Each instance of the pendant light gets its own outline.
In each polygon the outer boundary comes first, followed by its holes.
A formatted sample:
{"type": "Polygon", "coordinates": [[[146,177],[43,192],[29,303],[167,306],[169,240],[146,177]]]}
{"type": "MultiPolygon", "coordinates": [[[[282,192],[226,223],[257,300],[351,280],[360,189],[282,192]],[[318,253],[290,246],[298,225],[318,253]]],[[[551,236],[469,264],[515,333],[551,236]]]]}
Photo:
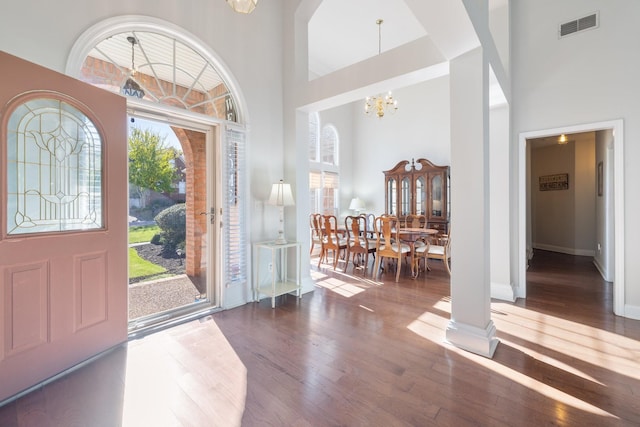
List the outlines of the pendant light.
{"type": "Polygon", "coordinates": [[[140,99],[144,97],[145,93],[140,86],[132,77],[134,77],[136,73],[135,62],[135,46],[137,43],[137,39],[132,36],[128,36],[127,40],[131,45],[131,53],[132,57],[131,62],[131,67],[130,74],[125,83],[121,89],[121,94],[126,96],[133,97],[140,99]]]}

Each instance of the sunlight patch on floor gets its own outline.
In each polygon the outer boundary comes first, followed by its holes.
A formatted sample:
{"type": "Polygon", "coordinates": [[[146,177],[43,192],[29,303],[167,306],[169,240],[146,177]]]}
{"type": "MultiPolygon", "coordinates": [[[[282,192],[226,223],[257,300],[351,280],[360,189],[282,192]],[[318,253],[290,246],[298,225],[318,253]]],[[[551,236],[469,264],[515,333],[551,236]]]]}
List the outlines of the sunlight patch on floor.
{"type": "Polygon", "coordinates": [[[589,412],[596,415],[608,417],[614,419],[620,418],[602,409],[569,394],[519,372],[509,367],[482,356],[463,350],[453,346],[447,346],[450,350],[455,352],[459,355],[471,360],[496,373],[505,377],[514,382],[530,389],[558,403],[558,411],[563,412],[562,406],[568,405],[580,410],[589,412]]]}
{"type": "Polygon", "coordinates": [[[355,285],[333,277],[329,277],[323,280],[316,280],[316,286],[325,288],[331,291],[339,294],[346,297],[351,297],[365,291],[366,290],[355,285]]]}
{"type": "MultiPolygon", "coordinates": [[[[492,316],[501,340],[505,340],[519,342],[521,346],[529,348],[529,343],[547,349],[552,352],[568,356],[590,364],[604,368],[625,376],[640,380],[640,371],[638,363],[638,354],[640,354],[640,342],[617,334],[583,324],[548,315],[524,308],[504,303],[493,303],[492,305],[505,315],[492,316]],[[515,337],[510,339],[506,334],[515,337]],[[522,344],[523,339],[528,343],[522,344]]],[[[554,356],[540,354],[541,360],[549,360],[553,365],[554,356]]],[[[545,353],[542,349],[538,353],[545,353]]]]}
{"type": "MultiPolygon", "coordinates": [[[[637,357],[640,352],[640,342],[609,332],[506,303],[492,303],[492,317],[497,329],[501,345],[510,347],[531,358],[585,380],[606,387],[601,381],[545,352],[562,354],[582,362],[602,367],[622,375],[636,378],[640,378],[637,357]],[[509,339],[509,334],[515,338],[509,339]]],[[[438,313],[428,311],[422,314],[406,327],[416,334],[443,347],[519,384],[558,402],[558,416],[560,420],[565,404],[594,414],[618,419],[618,417],[600,408],[509,367],[485,357],[458,348],[446,342],[445,334],[450,319],[438,313]]],[[[446,313],[451,313],[450,298],[443,298],[434,305],[434,309],[446,313]]]]}
{"type": "Polygon", "coordinates": [[[244,411],[247,392],[247,370],[213,319],[203,322],[196,321],[177,326],[167,333],[150,335],[129,344],[124,381],[125,385],[123,403],[122,426],[133,426],[152,425],[156,426],[175,425],[184,425],[189,421],[197,424],[194,413],[186,413],[185,408],[196,406],[201,417],[205,417],[213,425],[240,426],[244,411]],[[215,345],[206,345],[206,351],[198,350],[202,347],[197,340],[191,340],[195,329],[201,329],[215,345]],[[172,353],[177,347],[174,341],[180,341],[184,351],[172,353]],[[192,396],[200,396],[200,400],[194,401],[192,396]],[[204,378],[194,378],[195,374],[204,378]]]}

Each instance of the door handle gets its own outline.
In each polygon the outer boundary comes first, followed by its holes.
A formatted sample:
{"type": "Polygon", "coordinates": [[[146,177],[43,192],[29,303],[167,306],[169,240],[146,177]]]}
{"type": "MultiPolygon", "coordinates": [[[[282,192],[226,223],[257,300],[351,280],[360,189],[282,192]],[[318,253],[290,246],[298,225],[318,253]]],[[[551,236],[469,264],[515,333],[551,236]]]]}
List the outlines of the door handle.
{"type": "Polygon", "coordinates": [[[215,212],[215,208],[211,207],[210,210],[210,212],[201,212],[200,215],[209,215],[211,225],[215,223],[215,218],[216,214],[215,212]]]}

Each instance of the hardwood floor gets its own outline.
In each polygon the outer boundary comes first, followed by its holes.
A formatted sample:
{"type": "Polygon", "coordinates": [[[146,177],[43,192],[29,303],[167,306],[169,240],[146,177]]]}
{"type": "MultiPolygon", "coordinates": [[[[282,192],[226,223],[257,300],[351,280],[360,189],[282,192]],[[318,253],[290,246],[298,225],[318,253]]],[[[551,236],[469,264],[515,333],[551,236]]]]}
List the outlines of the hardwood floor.
{"type": "Polygon", "coordinates": [[[450,316],[449,277],[441,264],[433,263],[431,272],[413,280],[403,271],[397,284],[393,271],[382,275],[382,281],[363,278],[361,273],[334,271],[326,264],[320,269],[311,267],[317,290],[299,300],[289,295],[278,298],[275,310],[266,299],[135,340],[76,371],[0,408],[0,426],[338,426],[479,426],[601,426],[640,425],[640,322],[617,317],[612,312],[612,286],[601,279],[588,258],[537,251],[528,273],[528,298],[514,303],[492,301],[492,314],[500,342],[492,360],[459,350],[443,341],[450,316]]]}

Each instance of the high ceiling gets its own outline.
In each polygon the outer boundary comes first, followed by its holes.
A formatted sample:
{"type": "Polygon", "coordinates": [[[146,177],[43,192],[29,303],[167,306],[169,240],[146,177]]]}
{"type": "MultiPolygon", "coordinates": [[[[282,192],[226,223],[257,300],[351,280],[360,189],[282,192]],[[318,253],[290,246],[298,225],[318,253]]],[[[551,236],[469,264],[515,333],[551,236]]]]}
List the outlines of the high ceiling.
{"type": "MultiPolygon", "coordinates": [[[[404,0],[323,0],[309,22],[309,70],[312,77],[321,76],[375,56],[379,51],[384,52],[429,35],[428,31],[414,15],[404,0]],[[375,23],[379,18],[385,21],[379,26],[375,23]]],[[[131,66],[131,45],[127,40],[127,36],[135,36],[138,42],[135,47],[136,66],[141,72],[166,81],[175,81],[185,87],[203,90],[208,90],[221,83],[221,78],[206,60],[190,48],[176,41],[161,35],[148,32],[131,32],[112,36],[100,43],[89,55],[115,64],[126,73],[131,66]]],[[[455,23],[446,23],[444,18],[437,17],[440,34],[443,28],[456,28],[455,23]]],[[[508,0],[489,0],[490,9],[506,4],[508,0]]],[[[445,14],[443,5],[439,10],[434,10],[433,14],[445,14]]],[[[263,1],[259,7],[269,7],[269,2],[263,1]]],[[[418,5],[424,10],[424,3],[413,3],[418,5]]],[[[460,0],[440,0],[448,2],[460,0]]],[[[439,4],[431,0],[431,4],[439,4]]]]}
{"type": "Polygon", "coordinates": [[[427,35],[425,30],[402,0],[324,0],[318,8],[309,23],[309,69],[314,76],[321,76],[377,55],[379,47],[378,18],[384,21],[380,27],[381,41],[380,46],[382,52],[389,50],[427,35]]]}
{"type": "MultiPolygon", "coordinates": [[[[381,51],[384,52],[428,35],[430,30],[422,26],[404,0],[323,0],[309,23],[309,64],[310,74],[316,77],[324,75],[374,56],[378,54],[378,30],[377,19],[384,19],[381,28],[381,51]]],[[[494,9],[506,5],[509,0],[489,0],[489,8],[494,9]]],[[[438,8],[434,8],[433,14],[439,14],[438,8]]],[[[439,22],[439,25],[447,26],[447,22],[439,22]]],[[[440,0],[448,2],[460,0],[440,0]]],[[[455,22],[449,24],[455,27],[455,22]]]]}

